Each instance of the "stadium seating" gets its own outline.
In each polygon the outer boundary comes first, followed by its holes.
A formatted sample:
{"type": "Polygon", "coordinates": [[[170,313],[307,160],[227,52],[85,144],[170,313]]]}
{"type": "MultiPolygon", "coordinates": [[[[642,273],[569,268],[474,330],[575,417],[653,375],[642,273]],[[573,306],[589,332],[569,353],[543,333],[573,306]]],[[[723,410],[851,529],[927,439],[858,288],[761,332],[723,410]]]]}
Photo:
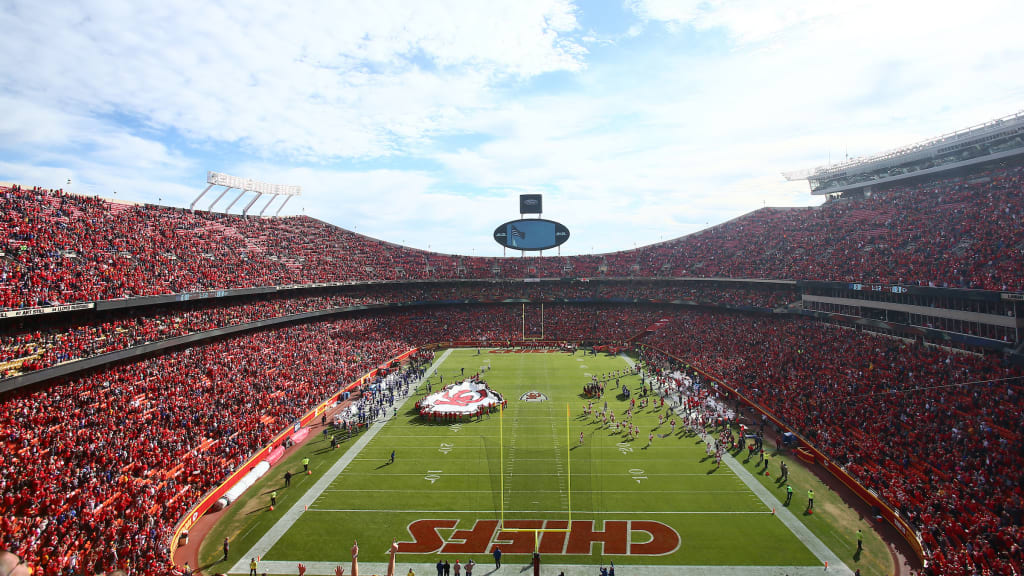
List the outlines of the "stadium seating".
{"type": "MultiPolygon", "coordinates": [[[[505,340],[522,336],[522,307],[514,303],[470,306],[431,306],[398,311],[364,312],[359,317],[244,336],[120,367],[43,391],[17,392],[0,405],[0,429],[8,440],[0,490],[6,547],[24,552],[51,574],[71,564],[134,565],[147,574],[158,574],[169,529],[193,501],[298,414],[365,369],[405,348],[408,344],[444,340],[505,340]],[[98,556],[92,549],[100,541],[118,542],[118,553],[98,556]],[[296,365],[310,366],[309,374],[294,373],[296,365]],[[120,441],[145,436],[144,444],[120,441]],[[70,474],[49,473],[58,468],[74,471],[70,474]]],[[[908,345],[806,320],[684,310],[662,306],[551,304],[545,308],[545,337],[557,339],[587,335],[598,341],[623,341],[636,337],[716,373],[767,407],[900,510],[923,532],[939,574],[961,574],[963,554],[971,554],[971,564],[996,569],[1009,561],[1021,535],[1019,488],[1012,472],[1021,469],[1019,418],[1023,412],[1021,384],[952,387],[948,385],[1017,375],[991,358],[908,345]],[[664,317],[672,320],[651,333],[645,329],[664,317]]]]}
{"type": "Polygon", "coordinates": [[[451,278],[598,277],[715,277],[829,280],[964,287],[1024,291],[1023,173],[1020,167],[906,188],[878,191],[866,198],[836,200],[814,209],[762,209],[696,234],[633,250],[600,255],[541,258],[475,258],[440,254],[393,245],[305,217],[259,219],[144,205],[129,205],[38,189],[6,188],[0,198],[0,248],[4,252],[0,308],[23,308],[52,304],[215,289],[333,281],[451,278]]]}
{"type": "MultiPolygon", "coordinates": [[[[112,369],[44,390],[16,391],[0,405],[0,427],[5,457],[0,464],[0,510],[4,548],[16,551],[45,575],[66,573],[62,570],[134,566],[137,574],[166,574],[166,549],[171,527],[196,500],[288,424],[339,387],[408,348],[408,344],[378,336],[360,340],[327,338],[327,324],[309,324],[227,340],[112,369]]],[[[361,321],[345,320],[330,325],[352,327],[361,321]]]]}
{"type": "Polygon", "coordinates": [[[925,536],[934,564],[932,573],[965,576],[989,569],[995,574],[1006,574],[1014,553],[1019,564],[1022,529],[1022,499],[1019,471],[1024,468],[1020,431],[1024,412],[1024,387],[1019,369],[1002,366],[999,359],[921,346],[796,318],[759,317],[687,311],[674,317],[671,323],[641,340],[716,374],[771,412],[897,509],[925,536]]]}
{"type": "MultiPolygon", "coordinates": [[[[460,310],[442,307],[379,314],[250,334],[122,366],[42,390],[18,390],[6,396],[0,406],[0,435],[6,456],[0,464],[0,513],[3,537],[0,546],[16,552],[47,574],[62,574],[66,568],[132,566],[142,574],[165,574],[167,541],[174,524],[195,501],[299,415],[369,369],[411,347],[409,341],[429,342],[442,339],[515,338],[522,324],[517,305],[486,305],[460,310]]],[[[555,305],[547,320],[559,335],[585,333],[608,339],[628,338],[662,315],[665,310],[631,311],[627,309],[555,305]]]]}
{"type": "Polygon", "coordinates": [[[752,289],[741,286],[678,285],[653,282],[619,283],[561,283],[543,287],[536,283],[502,282],[498,283],[443,283],[428,285],[383,285],[356,288],[328,296],[291,296],[275,294],[247,298],[241,303],[220,304],[214,301],[202,301],[190,307],[159,307],[134,310],[92,321],[65,326],[31,327],[0,334],[0,378],[18,375],[58,364],[160,340],[243,323],[300,313],[364,304],[424,302],[452,300],[490,302],[512,299],[527,299],[538,302],[581,299],[614,299],[656,301],[682,300],[718,304],[771,307],[791,302],[798,298],[793,288],[752,289]]]}
{"type": "MultiPolygon", "coordinates": [[[[475,258],[440,254],[389,244],[306,217],[262,219],[120,203],[38,189],[0,188],[0,309],[219,289],[339,281],[632,277],[642,279],[693,277],[801,279],[1024,290],[1024,170],[1012,168],[832,200],[817,209],[762,209],[696,234],[630,251],[569,257],[475,258]]],[[[512,340],[524,336],[522,305],[423,306],[406,310],[364,312],[349,318],[246,335],[120,366],[48,388],[10,392],[0,400],[0,435],[6,442],[0,469],[0,546],[19,552],[48,576],[70,568],[132,566],[141,574],[164,574],[168,531],[193,502],[295,417],[350,379],[411,345],[432,341],[512,340]]],[[[691,311],[653,304],[548,304],[544,311],[543,336],[552,339],[648,343],[714,372],[763,405],[904,513],[921,532],[936,575],[1003,574],[1024,568],[1021,491],[1022,385],[997,379],[1020,374],[993,357],[948,352],[798,319],[691,311]],[[672,321],[648,332],[663,317],[672,321]]],[[[792,290],[638,281],[632,284],[566,282],[371,286],[328,295],[277,296],[135,310],[76,325],[38,322],[0,333],[0,375],[7,376],[142,343],[271,317],[356,304],[405,302],[604,299],[662,301],[681,300],[773,308],[796,299],[792,290]]],[[[526,335],[539,336],[539,310],[528,304],[526,335]]]]}

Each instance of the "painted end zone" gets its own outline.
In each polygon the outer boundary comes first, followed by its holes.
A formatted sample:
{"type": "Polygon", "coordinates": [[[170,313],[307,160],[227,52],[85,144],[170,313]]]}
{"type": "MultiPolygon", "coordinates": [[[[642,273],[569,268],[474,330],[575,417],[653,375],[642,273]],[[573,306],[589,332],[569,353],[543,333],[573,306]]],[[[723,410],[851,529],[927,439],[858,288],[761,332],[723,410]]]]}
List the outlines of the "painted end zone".
{"type": "Polygon", "coordinates": [[[661,522],[650,520],[607,520],[597,529],[597,522],[592,520],[573,520],[570,527],[568,521],[536,520],[507,520],[504,527],[518,531],[500,530],[498,520],[476,520],[471,528],[456,529],[460,522],[456,519],[421,519],[408,524],[408,531],[413,540],[399,542],[399,554],[490,554],[498,545],[506,554],[528,554],[534,552],[535,538],[533,530],[558,530],[540,533],[539,551],[543,554],[570,555],[588,555],[593,554],[635,556],[661,556],[674,553],[679,549],[681,538],[676,530],[661,522]],[[454,530],[448,538],[442,537],[438,530],[454,530]],[[639,532],[639,541],[633,537],[639,532]]]}

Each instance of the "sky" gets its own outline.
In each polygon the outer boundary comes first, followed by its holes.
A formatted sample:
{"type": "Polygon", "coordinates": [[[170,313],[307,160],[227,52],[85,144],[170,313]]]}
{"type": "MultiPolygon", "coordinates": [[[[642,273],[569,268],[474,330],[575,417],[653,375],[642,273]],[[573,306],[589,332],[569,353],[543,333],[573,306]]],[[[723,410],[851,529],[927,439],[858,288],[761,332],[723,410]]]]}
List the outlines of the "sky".
{"type": "MultiPolygon", "coordinates": [[[[299,185],[303,191],[280,214],[303,214],[391,242],[447,253],[502,255],[491,234],[499,224],[518,217],[518,194],[543,193],[545,217],[565,224],[572,233],[561,254],[610,252],[682,236],[766,206],[820,205],[805,182],[787,182],[780,173],[871,155],[1024,110],[1024,3],[1014,0],[949,1],[771,0],[398,0],[286,2],[187,0],[148,2],[105,0],[2,0],[1,4],[0,181],[56,188],[121,200],[187,206],[205,189],[208,169],[271,183],[299,185]]],[[[205,210],[216,196],[212,192],[196,206],[205,210]]],[[[238,214],[252,194],[231,208],[238,214]]]]}

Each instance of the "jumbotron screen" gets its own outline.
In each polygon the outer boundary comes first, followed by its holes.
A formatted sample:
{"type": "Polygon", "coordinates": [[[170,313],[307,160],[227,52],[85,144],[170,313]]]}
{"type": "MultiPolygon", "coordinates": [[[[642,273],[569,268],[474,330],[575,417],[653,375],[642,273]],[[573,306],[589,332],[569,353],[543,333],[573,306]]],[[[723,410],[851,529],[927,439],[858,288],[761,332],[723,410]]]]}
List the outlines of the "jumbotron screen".
{"type": "Polygon", "coordinates": [[[508,248],[531,251],[548,249],[562,244],[569,239],[569,231],[562,223],[541,219],[523,219],[504,223],[495,230],[494,235],[495,241],[508,248]]]}

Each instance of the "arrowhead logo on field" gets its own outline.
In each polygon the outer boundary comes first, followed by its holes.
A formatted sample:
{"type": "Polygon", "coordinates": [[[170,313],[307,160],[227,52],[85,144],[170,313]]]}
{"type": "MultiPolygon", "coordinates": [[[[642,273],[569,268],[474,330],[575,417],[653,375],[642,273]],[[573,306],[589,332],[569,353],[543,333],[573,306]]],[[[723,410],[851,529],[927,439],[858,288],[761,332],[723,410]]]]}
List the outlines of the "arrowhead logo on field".
{"type": "Polygon", "coordinates": [[[480,402],[486,398],[486,392],[480,390],[474,391],[463,389],[452,395],[450,391],[445,391],[441,398],[436,401],[434,405],[448,405],[464,407],[480,402]]]}
{"type": "Polygon", "coordinates": [[[548,400],[548,397],[544,394],[538,391],[529,391],[520,396],[520,400],[527,402],[540,402],[548,400]]]}

